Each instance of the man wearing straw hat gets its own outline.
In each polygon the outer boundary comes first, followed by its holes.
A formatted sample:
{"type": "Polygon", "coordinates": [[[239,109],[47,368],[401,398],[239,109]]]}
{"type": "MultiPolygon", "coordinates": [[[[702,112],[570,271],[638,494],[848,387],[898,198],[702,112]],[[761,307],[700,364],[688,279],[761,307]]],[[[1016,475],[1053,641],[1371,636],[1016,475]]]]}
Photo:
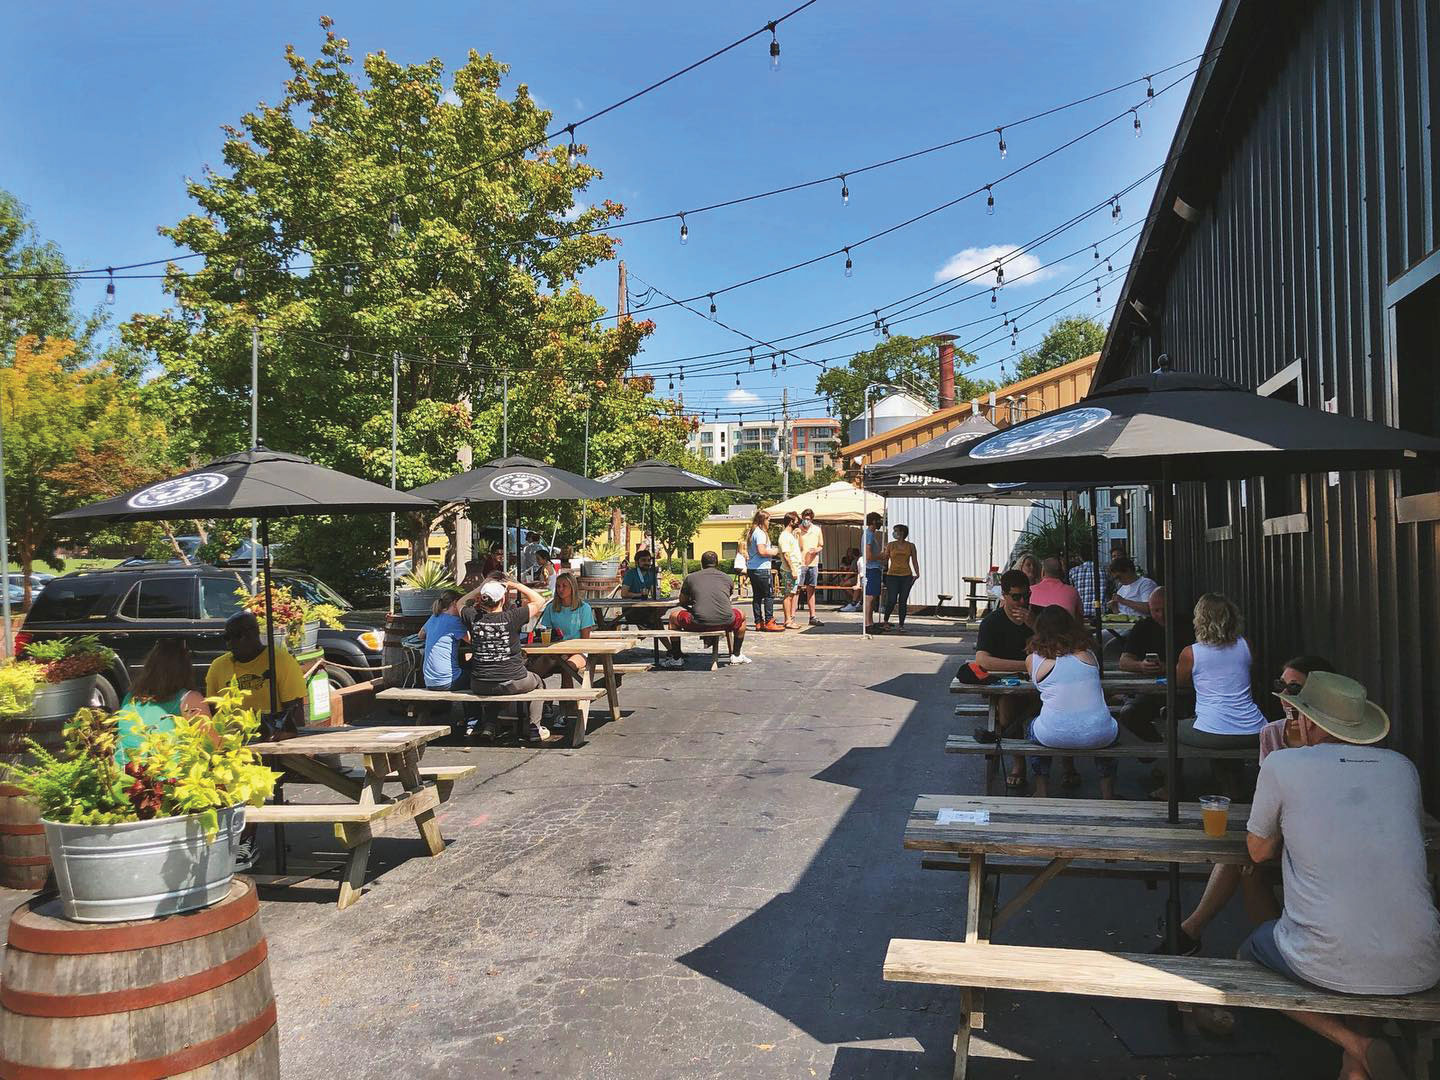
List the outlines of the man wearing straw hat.
{"type": "MultiPolygon", "coordinates": [[[[1427,877],[1419,777],[1415,766],[1401,754],[1374,746],[1389,732],[1389,718],[1358,682],[1333,672],[1315,671],[1296,694],[1277,695],[1300,729],[1296,748],[1268,755],[1261,770],[1247,829],[1248,854],[1257,863],[1281,857],[1285,906],[1279,917],[1259,925],[1238,953],[1293,980],[1346,994],[1401,995],[1423,991],[1440,982],[1440,924],[1427,877]]],[[[1381,1037],[1372,1038],[1352,1020],[1333,1015],[1291,1010],[1289,1016],[1338,1045],[1344,1054],[1340,1076],[1354,1080],[1404,1078],[1396,1045],[1381,1037]]]]}

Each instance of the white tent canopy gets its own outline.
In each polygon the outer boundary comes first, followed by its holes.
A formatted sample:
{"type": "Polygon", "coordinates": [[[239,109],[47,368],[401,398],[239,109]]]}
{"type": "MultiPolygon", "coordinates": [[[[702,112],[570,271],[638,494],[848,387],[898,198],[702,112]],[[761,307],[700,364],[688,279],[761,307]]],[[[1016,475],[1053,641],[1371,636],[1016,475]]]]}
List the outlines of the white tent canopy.
{"type": "Polygon", "coordinates": [[[885,513],[885,500],[877,495],[864,492],[847,481],[841,480],[794,497],[766,508],[774,520],[789,512],[801,513],[804,509],[813,509],[816,522],[842,524],[862,524],[867,513],[876,512],[885,513]]]}

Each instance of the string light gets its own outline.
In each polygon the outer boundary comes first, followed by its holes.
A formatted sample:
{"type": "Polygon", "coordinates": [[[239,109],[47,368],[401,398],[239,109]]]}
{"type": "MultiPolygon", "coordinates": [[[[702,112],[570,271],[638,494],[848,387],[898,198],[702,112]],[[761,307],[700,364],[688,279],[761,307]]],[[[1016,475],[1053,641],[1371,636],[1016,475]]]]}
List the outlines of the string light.
{"type": "Polygon", "coordinates": [[[780,355],[780,362],[782,367],[787,367],[787,357],[786,353],[782,351],[780,355]]]}
{"type": "Polygon", "coordinates": [[[1100,254],[1098,248],[1098,242],[1094,246],[1094,259],[1098,261],[1100,258],[1100,254]]]}
{"type": "MultiPolygon", "coordinates": [[[[106,305],[115,305],[116,292],[113,276],[113,269],[107,267],[107,272],[110,276],[106,289],[106,305]]],[[[6,299],[9,300],[9,288],[7,283],[6,290],[6,299]]]]}
{"type": "Polygon", "coordinates": [[[1003,127],[997,127],[995,130],[998,136],[998,149],[1001,160],[1006,159],[1008,151],[1006,142],[1003,132],[1003,127]]]}
{"type": "Polygon", "coordinates": [[[1152,76],[1146,75],[1144,78],[1147,85],[1146,94],[1147,99],[1153,98],[1155,96],[1155,92],[1152,80],[1152,76]]]}
{"type": "MultiPolygon", "coordinates": [[[[737,389],[741,387],[741,382],[739,373],[737,371],[735,378],[735,385],[737,389]]],[[[718,409],[717,411],[717,420],[718,418],[718,409]]]]}
{"type": "Polygon", "coordinates": [[[391,237],[397,239],[401,237],[403,233],[403,227],[398,210],[392,209],[389,219],[389,233],[391,237]]]}
{"type": "Polygon", "coordinates": [[[710,302],[709,307],[709,313],[711,320],[715,319],[717,312],[717,307],[715,302],[714,293],[708,294],[710,302]]]}
{"type": "MultiPolygon", "coordinates": [[[[1011,347],[1013,348],[1017,345],[1018,339],[1018,324],[1012,326],[1011,341],[1011,347]]],[[[1002,369],[1002,375],[1003,373],[1003,367],[1002,369]]]]}
{"type": "Polygon", "coordinates": [[[1137,109],[1133,108],[1130,110],[1133,118],[1133,127],[1136,139],[1141,138],[1142,132],[1141,122],[1138,113],[1137,109]]]}
{"type": "Polygon", "coordinates": [[[243,259],[238,261],[232,272],[232,279],[238,283],[243,281],[245,276],[245,268],[243,259]]]}
{"type": "Polygon", "coordinates": [[[878,310],[874,311],[875,319],[873,325],[874,335],[878,338],[881,334],[881,320],[879,316],[878,310]]]}
{"type": "Polygon", "coordinates": [[[349,341],[347,340],[344,347],[342,357],[342,363],[347,366],[352,362],[352,351],[349,341]]]}
{"type": "Polygon", "coordinates": [[[573,158],[576,154],[577,148],[575,141],[575,123],[566,124],[565,130],[568,134],[569,138],[568,155],[573,158]]]}
{"type": "Polygon", "coordinates": [[[679,241],[681,245],[687,245],[689,236],[688,226],[686,222],[686,215],[683,211],[678,214],[681,223],[679,234],[679,241]]]}
{"type": "Polygon", "coordinates": [[[844,250],[846,257],[844,267],[844,274],[847,279],[853,277],[853,263],[850,254],[850,250],[847,246],[844,250]]]}
{"type": "Polygon", "coordinates": [[[995,202],[991,185],[987,184],[985,188],[987,193],[986,210],[987,216],[993,216],[995,212],[995,202]]]}
{"type": "Polygon", "coordinates": [[[1102,301],[1100,280],[1097,277],[1095,285],[1095,297],[1097,306],[1101,305],[1102,301]]]}
{"type": "Polygon", "coordinates": [[[1113,272],[1113,267],[1110,256],[1106,256],[1106,272],[1113,272]]]}
{"type": "Polygon", "coordinates": [[[354,283],[352,274],[347,271],[342,278],[342,293],[347,298],[353,296],[354,290],[354,283]]]}
{"type": "Polygon", "coordinates": [[[684,368],[682,364],[679,369],[679,382],[683,385],[685,377],[684,368]]]}
{"type": "Polygon", "coordinates": [[[1122,212],[1118,195],[1114,195],[1111,201],[1111,213],[1112,221],[1120,221],[1122,212]]]}
{"type": "Polygon", "coordinates": [[[1002,328],[1008,328],[1010,324],[1010,320],[1008,318],[1008,311],[1005,311],[1003,321],[1002,328]]]}
{"type": "Polygon", "coordinates": [[[994,306],[998,303],[997,291],[995,288],[992,288],[990,297],[992,306],[994,306]]]}
{"type": "Polygon", "coordinates": [[[753,345],[749,347],[749,353],[748,360],[749,366],[753,368],[755,364],[754,346],[753,345]]]}
{"type": "Polygon", "coordinates": [[[841,192],[842,200],[842,206],[848,206],[850,199],[850,194],[848,186],[847,175],[843,173],[838,176],[842,183],[842,188],[841,192]]]}
{"type": "Polygon", "coordinates": [[[996,267],[996,282],[997,286],[1003,286],[1004,282],[1004,273],[1002,260],[997,258],[995,263],[996,267]]]}
{"type": "Polygon", "coordinates": [[[674,377],[670,375],[668,382],[668,388],[669,392],[673,393],[675,389],[674,377]]]}
{"type": "Polygon", "coordinates": [[[772,21],[766,26],[772,34],[772,40],[769,46],[770,68],[771,72],[778,72],[780,65],[780,47],[776,30],[776,23],[772,21]]]}
{"type": "Polygon", "coordinates": [[[776,354],[772,353],[771,362],[772,376],[778,373],[778,369],[776,361],[776,354]]]}

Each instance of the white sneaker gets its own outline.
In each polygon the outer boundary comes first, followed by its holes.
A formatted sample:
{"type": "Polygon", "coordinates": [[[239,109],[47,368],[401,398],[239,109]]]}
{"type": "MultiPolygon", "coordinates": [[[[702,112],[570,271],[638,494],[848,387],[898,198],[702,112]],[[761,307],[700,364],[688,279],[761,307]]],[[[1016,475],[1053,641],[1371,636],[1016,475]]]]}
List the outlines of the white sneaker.
{"type": "Polygon", "coordinates": [[[747,654],[735,654],[730,657],[730,662],[732,665],[737,664],[748,664],[752,662],[752,660],[747,654]]]}

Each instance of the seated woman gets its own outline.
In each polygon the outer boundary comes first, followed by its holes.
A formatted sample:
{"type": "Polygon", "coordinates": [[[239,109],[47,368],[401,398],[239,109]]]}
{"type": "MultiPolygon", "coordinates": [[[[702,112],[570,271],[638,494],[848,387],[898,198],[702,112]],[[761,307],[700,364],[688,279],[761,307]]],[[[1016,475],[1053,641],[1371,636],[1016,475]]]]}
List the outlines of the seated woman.
{"type": "MultiPolygon", "coordinates": [[[[559,573],[555,579],[553,598],[542,611],[536,629],[552,631],[553,638],[562,641],[571,641],[590,637],[597,622],[591,606],[579,597],[578,587],[574,575],[567,570],[559,573]]],[[[565,655],[534,656],[528,659],[527,666],[541,677],[564,670],[578,680],[583,676],[588,659],[583,652],[565,655]]]]}
{"type": "MultiPolygon", "coordinates": [[[[1258,747],[1261,732],[1267,722],[1252,695],[1252,654],[1243,633],[1243,617],[1235,603],[1219,593],[1206,593],[1196,602],[1193,615],[1195,643],[1180,652],[1177,662],[1177,686],[1193,686],[1195,697],[1195,716],[1178,720],[1179,743],[1209,749],[1245,749],[1258,747]]],[[[1218,759],[1210,764],[1222,793],[1238,800],[1248,800],[1249,792],[1244,790],[1242,762],[1218,759]]]]}
{"type": "Polygon", "coordinates": [[[432,614],[416,635],[424,642],[424,656],[422,670],[426,689],[435,690],[467,690],[469,680],[463,660],[463,645],[469,641],[468,629],[460,617],[461,594],[454,590],[444,590],[432,607],[432,614]]]}
{"type": "Polygon", "coordinates": [[[185,639],[167,637],[159,640],[152,648],[119,710],[121,714],[115,759],[122,767],[128,760],[129,754],[138,748],[146,730],[172,731],[174,716],[211,716],[211,711],[203,694],[193,688],[196,681],[192,654],[185,639]]]}
{"type": "MultiPolygon", "coordinates": [[[[1092,641],[1084,626],[1064,607],[1051,605],[1039,610],[1028,646],[1027,669],[1041,697],[1041,712],[1029,725],[1028,736],[1033,741],[1062,750],[1084,750],[1107,746],[1116,740],[1119,728],[1106,703],[1092,641]]],[[[1102,799],[1113,799],[1117,763],[1114,758],[1097,758],[1102,799]]],[[[1051,759],[1039,756],[1033,759],[1034,796],[1046,798],[1051,759]]]]}

